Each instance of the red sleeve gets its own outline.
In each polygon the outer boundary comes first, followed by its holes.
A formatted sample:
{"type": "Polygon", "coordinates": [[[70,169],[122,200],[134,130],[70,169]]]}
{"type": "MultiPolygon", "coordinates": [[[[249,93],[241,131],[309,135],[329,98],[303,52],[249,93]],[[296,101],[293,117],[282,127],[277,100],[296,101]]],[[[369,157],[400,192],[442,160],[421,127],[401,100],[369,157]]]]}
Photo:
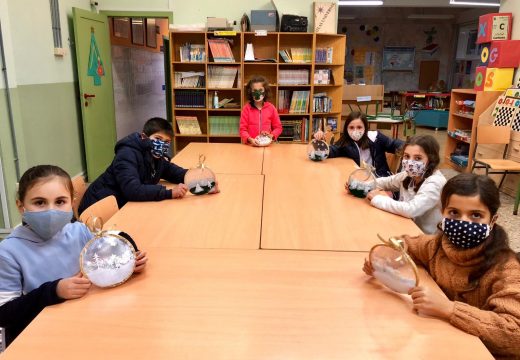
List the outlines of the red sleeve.
{"type": "Polygon", "coordinates": [[[246,104],[247,105],[243,107],[241,114],[239,130],[240,130],[240,136],[243,143],[247,143],[248,138],[250,138],[250,135],[248,131],[249,113],[250,113],[249,108],[250,107],[246,104]]]}
{"type": "Polygon", "coordinates": [[[280,118],[278,113],[277,110],[273,104],[273,116],[271,121],[272,133],[275,139],[277,139],[282,132],[282,126],[280,118]]]}

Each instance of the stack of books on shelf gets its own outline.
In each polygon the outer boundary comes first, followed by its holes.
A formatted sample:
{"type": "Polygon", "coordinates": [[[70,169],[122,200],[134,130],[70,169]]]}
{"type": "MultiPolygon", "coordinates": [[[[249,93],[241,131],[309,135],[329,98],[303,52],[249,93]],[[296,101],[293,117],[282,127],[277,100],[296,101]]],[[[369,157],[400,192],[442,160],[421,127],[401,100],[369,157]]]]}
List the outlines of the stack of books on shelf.
{"type": "Polygon", "coordinates": [[[309,69],[287,69],[285,70],[279,70],[279,74],[278,85],[309,85],[309,69]]]}
{"type": "Polygon", "coordinates": [[[433,98],[433,97],[428,99],[427,104],[428,108],[439,110],[447,110],[447,109],[449,106],[449,100],[448,100],[441,98],[433,98]]]}
{"type": "Polygon", "coordinates": [[[292,48],[287,50],[280,50],[279,53],[283,60],[287,63],[311,63],[312,59],[312,50],[309,48],[292,48]]]}
{"type": "Polygon", "coordinates": [[[282,126],[282,132],[277,140],[284,141],[304,142],[308,137],[309,125],[308,127],[309,119],[304,117],[303,119],[293,120],[281,120],[282,126]]]}
{"type": "Polygon", "coordinates": [[[190,71],[188,72],[174,72],[174,86],[177,87],[198,88],[198,87],[202,88],[205,87],[205,81],[204,72],[196,72],[190,71]]]}
{"type": "Polygon", "coordinates": [[[208,120],[209,122],[209,135],[220,135],[239,136],[239,130],[240,116],[209,116],[208,120]]]}
{"type": "Polygon", "coordinates": [[[187,43],[179,48],[180,54],[180,62],[206,62],[205,45],[201,44],[193,44],[187,43]]]}
{"type": "Polygon", "coordinates": [[[315,53],[315,63],[327,63],[331,64],[333,61],[333,50],[332,46],[327,48],[316,48],[315,53]]]}
{"type": "Polygon", "coordinates": [[[198,121],[197,117],[193,116],[176,116],[175,119],[178,126],[179,133],[183,135],[198,135],[202,134],[201,131],[198,121]]]}
{"type": "Polygon", "coordinates": [[[456,129],[452,131],[450,130],[447,131],[449,136],[458,140],[469,142],[471,141],[471,135],[472,131],[470,130],[466,130],[456,129]]]}
{"type": "Polygon", "coordinates": [[[213,62],[236,62],[230,46],[230,42],[226,39],[208,39],[209,48],[213,57],[213,62]]]}
{"type": "Polygon", "coordinates": [[[325,130],[330,130],[328,131],[336,132],[337,130],[337,118],[333,117],[327,117],[329,118],[321,117],[313,117],[313,133],[314,133],[321,129],[319,129],[320,123],[324,123],[325,125],[325,130]]]}
{"type": "Polygon", "coordinates": [[[450,158],[452,162],[461,167],[467,167],[468,163],[469,149],[469,144],[467,143],[462,142],[458,142],[454,151],[450,154],[450,158]]]}
{"type": "Polygon", "coordinates": [[[180,108],[205,108],[205,91],[191,90],[178,90],[174,92],[175,100],[175,107],[180,108]]]}
{"type": "Polygon", "coordinates": [[[327,85],[331,84],[332,74],[331,69],[318,69],[314,70],[314,84],[317,85],[327,85]]]}
{"type": "Polygon", "coordinates": [[[208,66],[208,88],[233,88],[237,77],[238,71],[238,67],[230,66],[208,66]]]}
{"type": "Polygon", "coordinates": [[[322,93],[315,93],[313,96],[313,112],[330,112],[332,108],[332,98],[327,96],[327,95],[326,91],[322,93]]]}
{"type": "Polygon", "coordinates": [[[282,114],[286,114],[289,113],[290,106],[291,102],[292,91],[290,90],[279,90],[278,93],[278,113],[282,114]]]}
{"type": "Polygon", "coordinates": [[[289,113],[294,114],[303,113],[307,113],[308,111],[308,105],[309,101],[310,91],[293,91],[290,106],[289,113]]]}

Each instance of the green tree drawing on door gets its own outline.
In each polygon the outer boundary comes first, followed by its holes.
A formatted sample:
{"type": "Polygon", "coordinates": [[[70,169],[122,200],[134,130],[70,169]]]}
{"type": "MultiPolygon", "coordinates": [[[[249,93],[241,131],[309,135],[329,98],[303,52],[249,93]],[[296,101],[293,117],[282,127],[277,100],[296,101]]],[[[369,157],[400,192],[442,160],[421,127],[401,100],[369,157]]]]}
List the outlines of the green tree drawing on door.
{"type": "Polygon", "coordinates": [[[73,14],[76,54],[82,116],[84,144],[86,160],[88,181],[92,182],[105,170],[112,160],[114,154],[113,150],[116,142],[116,132],[112,78],[110,40],[107,15],[98,14],[73,7],[73,14]]]}

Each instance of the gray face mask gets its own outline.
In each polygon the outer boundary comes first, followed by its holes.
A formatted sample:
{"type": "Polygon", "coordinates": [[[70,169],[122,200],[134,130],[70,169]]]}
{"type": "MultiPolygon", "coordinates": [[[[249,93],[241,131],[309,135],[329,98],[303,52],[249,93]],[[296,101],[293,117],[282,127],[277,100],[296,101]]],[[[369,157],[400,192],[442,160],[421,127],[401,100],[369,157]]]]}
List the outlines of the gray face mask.
{"type": "Polygon", "coordinates": [[[30,228],[33,231],[44,240],[48,240],[58,233],[65,225],[71,222],[73,215],[73,211],[63,211],[51,209],[53,210],[37,211],[25,211],[23,214],[23,220],[30,228]]]}

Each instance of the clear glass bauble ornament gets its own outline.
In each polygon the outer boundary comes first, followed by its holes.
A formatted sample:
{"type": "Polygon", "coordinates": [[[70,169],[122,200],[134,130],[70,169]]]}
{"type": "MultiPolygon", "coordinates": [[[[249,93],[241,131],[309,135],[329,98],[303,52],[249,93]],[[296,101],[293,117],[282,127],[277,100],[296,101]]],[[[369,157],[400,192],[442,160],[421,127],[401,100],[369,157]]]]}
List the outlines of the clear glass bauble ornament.
{"type": "Polygon", "coordinates": [[[258,145],[255,146],[259,146],[262,147],[269,146],[272,142],[272,141],[271,137],[264,135],[258,135],[255,139],[258,145]]]}
{"type": "Polygon", "coordinates": [[[199,155],[199,164],[194,168],[188,170],[185,175],[184,181],[190,192],[195,195],[202,195],[206,194],[211,193],[215,190],[216,181],[216,177],[214,173],[210,168],[206,167],[204,163],[205,159],[205,155],[199,155]]]}
{"type": "Polygon", "coordinates": [[[387,241],[382,238],[378,235],[384,244],[375,245],[371,250],[369,254],[369,260],[373,269],[373,275],[376,279],[387,287],[396,292],[406,294],[413,288],[419,285],[418,269],[410,256],[406,253],[404,240],[391,238],[387,241]]]}
{"type": "Polygon", "coordinates": [[[355,196],[361,198],[365,198],[368,193],[376,188],[376,180],[371,169],[367,168],[361,168],[353,171],[350,175],[347,184],[346,184],[350,193],[355,196]]]}
{"type": "Polygon", "coordinates": [[[308,144],[307,148],[307,152],[309,159],[316,162],[325,160],[329,155],[329,146],[326,141],[314,139],[308,144]]]}
{"type": "Polygon", "coordinates": [[[98,287],[113,287],[121,284],[130,278],[134,271],[136,260],[136,254],[133,245],[126,239],[119,235],[117,231],[99,231],[84,247],[80,254],[80,267],[82,274],[98,287]]]}

